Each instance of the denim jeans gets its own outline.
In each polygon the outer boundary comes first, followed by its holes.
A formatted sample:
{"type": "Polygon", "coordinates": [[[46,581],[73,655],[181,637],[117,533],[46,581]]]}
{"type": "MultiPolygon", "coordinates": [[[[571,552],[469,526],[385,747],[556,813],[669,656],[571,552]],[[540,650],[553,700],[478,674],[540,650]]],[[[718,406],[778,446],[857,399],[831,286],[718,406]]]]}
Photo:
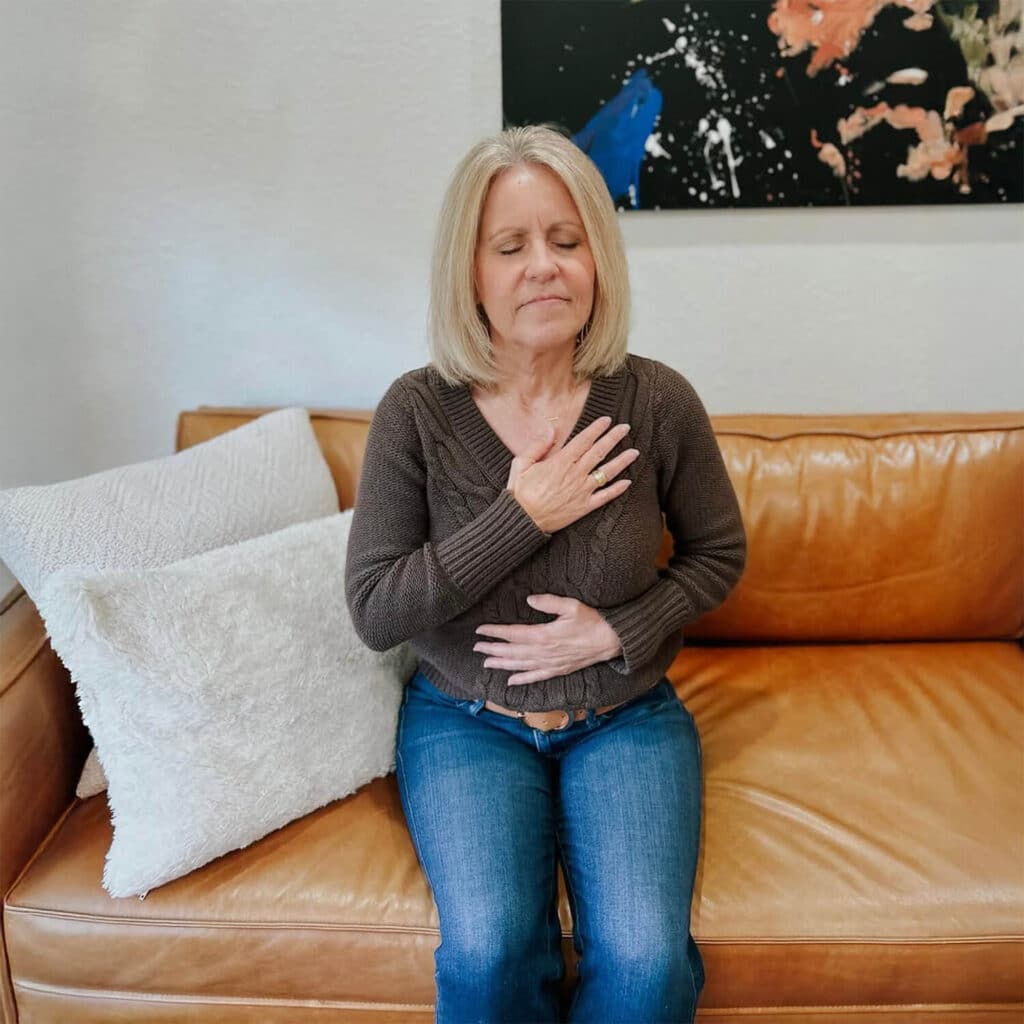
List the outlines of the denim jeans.
{"type": "Polygon", "coordinates": [[[645,693],[601,716],[588,709],[587,717],[561,731],[544,732],[483,707],[484,700],[462,700],[445,694],[418,671],[406,688],[397,725],[396,773],[402,804],[413,842],[438,910],[441,940],[435,951],[436,1019],[437,1024],[539,1024],[564,1020],[586,1024],[692,1022],[704,980],[703,960],[688,928],[700,834],[702,756],[696,724],[665,677],[645,693]],[[561,861],[571,908],[579,978],[568,1007],[559,1007],[559,984],[565,972],[557,907],[556,857],[561,861]]]}

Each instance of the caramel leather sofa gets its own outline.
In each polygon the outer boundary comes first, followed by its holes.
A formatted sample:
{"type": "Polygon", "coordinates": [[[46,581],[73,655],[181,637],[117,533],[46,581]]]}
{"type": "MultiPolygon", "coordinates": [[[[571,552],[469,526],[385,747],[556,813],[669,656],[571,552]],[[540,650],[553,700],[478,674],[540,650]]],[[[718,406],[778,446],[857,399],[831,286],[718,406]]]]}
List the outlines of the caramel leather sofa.
{"type": "MultiPolygon", "coordinates": [[[[751,553],[743,580],[724,605],[690,629],[670,676],[700,726],[705,779],[701,847],[691,923],[708,969],[699,1020],[769,1024],[1007,1024],[1024,1020],[1024,425],[1024,413],[828,417],[718,417],[714,423],[744,511],[751,553]]],[[[110,899],[99,883],[112,828],[104,795],[77,802],[72,793],[88,747],[70,684],[25,596],[0,615],[0,750],[4,964],[0,986],[5,1021],[109,1024],[118,1021],[345,1021],[384,1024],[433,1021],[433,951],[439,942],[436,912],[406,827],[393,774],[140,899],[110,899]]],[[[313,419],[345,507],[353,502],[369,415],[326,411],[313,419]]],[[[264,410],[201,409],[179,417],[178,448],[210,438],[264,410]]],[[[560,903],[568,991],[577,974],[564,883],[560,903]]]]}

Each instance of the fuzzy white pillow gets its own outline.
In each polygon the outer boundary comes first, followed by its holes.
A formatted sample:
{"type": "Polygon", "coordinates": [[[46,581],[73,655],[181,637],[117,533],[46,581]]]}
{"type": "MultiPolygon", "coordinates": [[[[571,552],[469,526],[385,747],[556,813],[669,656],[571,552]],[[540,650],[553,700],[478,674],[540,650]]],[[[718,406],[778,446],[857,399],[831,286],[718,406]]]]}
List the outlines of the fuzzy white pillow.
{"type": "Polygon", "coordinates": [[[103,885],[112,896],[140,895],[241,847],[394,769],[396,719],[404,685],[415,670],[415,655],[406,643],[384,653],[373,652],[356,637],[345,601],[344,565],[351,510],[209,552],[155,569],[108,573],[62,570],[48,579],[39,604],[56,651],[71,673],[85,722],[92,731],[107,778],[114,833],[103,872],[103,885]]]}
{"type": "MultiPolygon", "coordinates": [[[[0,491],[0,555],[36,605],[49,575],[68,566],[94,570],[152,567],[339,511],[336,488],[305,409],[292,408],[275,411],[173,455],[120,467],[53,485],[20,487],[0,491]]],[[[106,784],[93,750],[86,764],[76,793],[82,798],[102,790],[106,784]]]]}

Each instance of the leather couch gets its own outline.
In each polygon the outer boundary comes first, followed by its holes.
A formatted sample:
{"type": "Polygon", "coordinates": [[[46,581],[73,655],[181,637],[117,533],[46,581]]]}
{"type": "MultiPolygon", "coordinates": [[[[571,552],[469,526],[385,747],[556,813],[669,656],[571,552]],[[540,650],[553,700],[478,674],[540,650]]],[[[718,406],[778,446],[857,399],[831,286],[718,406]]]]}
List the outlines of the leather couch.
{"type": "MultiPolygon", "coordinates": [[[[704,774],[702,841],[691,920],[708,971],[698,1019],[766,1024],[1007,1024],[1024,1020],[1024,507],[1024,413],[842,416],[721,416],[713,421],[745,515],[750,551],[745,577],[724,605],[690,628],[669,676],[700,725],[704,774]]],[[[391,1024],[433,1021],[433,952],[439,941],[436,912],[406,827],[393,774],[140,899],[111,899],[99,885],[112,830],[105,795],[78,802],[72,793],[89,746],[69,681],[24,595],[0,615],[0,823],[4,961],[0,985],[4,1021],[110,1024],[119,1021],[340,1021],[391,1024]]],[[[354,499],[369,414],[316,412],[314,423],[346,508],[354,499]]],[[[179,416],[178,448],[205,440],[265,410],[205,408],[179,416]]],[[[560,883],[566,993],[576,978],[568,903],[560,883]]]]}

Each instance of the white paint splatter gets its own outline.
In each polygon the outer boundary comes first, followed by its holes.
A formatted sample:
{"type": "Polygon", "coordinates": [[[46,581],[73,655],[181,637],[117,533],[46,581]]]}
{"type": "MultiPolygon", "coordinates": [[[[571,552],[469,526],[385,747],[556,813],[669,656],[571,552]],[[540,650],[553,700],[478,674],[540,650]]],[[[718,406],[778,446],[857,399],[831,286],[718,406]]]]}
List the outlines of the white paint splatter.
{"type": "Polygon", "coordinates": [[[762,129],[759,129],[759,134],[765,148],[769,150],[776,148],[775,140],[766,132],[762,129]]]}
{"type": "Polygon", "coordinates": [[[650,64],[667,58],[671,56],[675,56],[675,51],[674,49],[646,56],[644,59],[646,64],[650,65],[650,64]]]}
{"type": "Polygon", "coordinates": [[[684,61],[689,68],[694,71],[696,77],[699,83],[710,90],[715,90],[719,88],[719,84],[715,79],[707,65],[698,58],[691,50],[685,53],[684,61]]]}
{"type": "Polygon", "coordinates": [[[645,151],[649,154],[655,157],[660,157],[669,158],[670,154],[660,145],[661,132],[656,132],[648,136],[645,142],[645,151]]]}
{"type": "Polygon", "coordinates": [[[721,190],[725,184],[717,175],[709,153],[715,146],[720,146],[729,169],[731,189],[734,198],[739,198],[741,194],[735,172],[736,168],[743,162],[743,157],[737,158],[732,149],[732,139],[733,131],[731,123],[725,117],[719,117],[714,129],[709,130],[708,119],[702,118],[699,124],[701,134],[707,134],[704,150],[704,157],[712,183],[713,190],[721,190]]]}

